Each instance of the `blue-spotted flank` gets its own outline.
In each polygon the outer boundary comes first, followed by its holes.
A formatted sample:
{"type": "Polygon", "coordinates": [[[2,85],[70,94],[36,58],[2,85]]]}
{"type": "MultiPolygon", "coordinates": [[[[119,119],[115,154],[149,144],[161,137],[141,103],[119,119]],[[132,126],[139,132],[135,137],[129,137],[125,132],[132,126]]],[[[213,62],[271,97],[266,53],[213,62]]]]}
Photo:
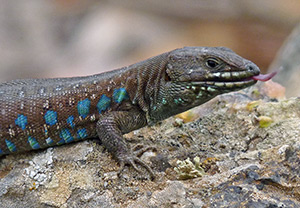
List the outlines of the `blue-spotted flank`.
{"type": "Polygon", "coordinates": [[[44,117],[46,124],[50,125],[51,126],[57,123],[57,112],[49,110],[45,113],[44,117]]]}
{"type": "Polygon", "coordinates": [[[62,139],[56,143],[58,144],[56,145],[60,145],[65,144],[65,140],[63,139],[62,139]]]}
{"type": "Polygon", "coordinates": [[[83,100],[78,102],[77,107],[78,113],[81,117],[86,118],[89,113],[91,101],[87,98],[83,100]]]}
{"type": "Polygon", "coordinates": [[[130,99],[129,98],[129,96],[125,88],[121,88],[117,89],[114,89],[113,94],[113,98],[114,102],[119,103],[120,103],[124,100],[130,99]]]}
{"type": "Polygon", "coordinates": [[[15,152],[17,149],[14,143],[6,139],[5,140],[6,144],[8,149],[9,149],[10,152],[15,152]]]}
{"type": "Polygon", "coordinates": [[[28,138],[28,142],[32,148],[33,149],[39,149],[40,147],[39,143],[38,143],[34,137],[29,136],[28,138]]]}
{"type": "Polygon", "coordinates": [[[51,146],[52,145],[54,145],[54,141],[49,137],[46,139],[46,143],[51,146]]]}
{"type": "Polygon", "coordinates": [[[71,134],[69,130],[67,129],[62,129],[60,133],[60,138],[61,138],[66,142],[64,143],[68,143],[74,141],[74,139],[71,134]]]}
{"type": "Polygon", "coordinates": [[[87,130],[84,128],[80,129],[78,129],[77,132],[77,138],[80,139],[87,138],[88,134],[87,135],[87,130]]]}
{"type": "Polygon", "coordinates": [[[27,123],[27,116],[21,115],[23,114],[18,114],[17,120],[16,118],[15,120],[15,124],[20,127],[21,127],[21,128],[23,131],[26,127],[27,123]]]}
{"type": "Polygon", "coordinates": [[[106,95],[102,95],[100,99],[97,104],[97,108],[100,114],[102,111],[108,110],[106,109],[109,107],[111,103],[111,98],[107,97],[106,95]]]}
{"type": "Polygon", "coordinates": [[[72,115],[67,118],[67,123],[71,126],[69,127],[74,128],[75,126],[74,122],[73,122],[74,120],[74,116],[72,115]]]}

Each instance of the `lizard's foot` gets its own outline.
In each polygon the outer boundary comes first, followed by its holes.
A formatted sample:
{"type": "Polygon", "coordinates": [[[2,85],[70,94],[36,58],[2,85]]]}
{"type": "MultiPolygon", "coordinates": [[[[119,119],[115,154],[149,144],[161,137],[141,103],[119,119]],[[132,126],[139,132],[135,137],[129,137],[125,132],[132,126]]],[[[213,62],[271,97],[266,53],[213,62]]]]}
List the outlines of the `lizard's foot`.
{"type": "Polygon", "coordinates": [[[151,167],[138,157],[140,155],[144,152],[150,149],[154,149],[150,147],[147,148],[143,148],[137,151],[136,156],[133,153],[125,155],[119,156],[118,158],[120,166],[120,168],[118,172],[118,176],[120,176],[120,175],[124,169],[125,165],[129,165],[133,167],[138,173],[142,174],[142,171],[138,168],[136,164],[138,164],[145,168],[149,173],[152,181],[153,179],[154,181],[155,175],[151,167]]]}

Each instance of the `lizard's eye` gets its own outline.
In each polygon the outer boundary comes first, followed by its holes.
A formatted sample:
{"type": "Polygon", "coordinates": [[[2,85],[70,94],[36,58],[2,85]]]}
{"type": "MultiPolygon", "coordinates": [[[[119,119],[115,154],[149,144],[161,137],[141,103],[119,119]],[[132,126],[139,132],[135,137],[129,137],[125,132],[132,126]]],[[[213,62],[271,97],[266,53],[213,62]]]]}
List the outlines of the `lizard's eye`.
{"type": "Polygon", "coordinates": [[[219,66],[219,62],[218,64],[217,60],[211,58],[206,61],[206,66],[213,69],[214,68],[218,67],[219,66]]]}

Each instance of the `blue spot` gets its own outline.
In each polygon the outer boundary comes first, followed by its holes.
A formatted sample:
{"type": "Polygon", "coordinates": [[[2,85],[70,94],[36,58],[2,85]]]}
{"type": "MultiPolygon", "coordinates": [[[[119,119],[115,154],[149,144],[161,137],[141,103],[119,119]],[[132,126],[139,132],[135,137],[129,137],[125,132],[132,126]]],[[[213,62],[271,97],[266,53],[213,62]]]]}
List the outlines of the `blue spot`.
{"type": "Polygon", "coordinates": [[[28,141],[30,145],[33,149],[39,149],[40,147],[40,146],[36,140],[36,139],[30,136],[28,137],[28,141]]]}
{"type": "Polygon", "coordinates": [[[46,112],[44,116],[44,117],[46,124],[50,125],[51,126],[57,123],[57,112],[49,110],[49,111],[46,112]]]}
{"type": "Polygon", "coordinates": [[[61,139],[58,143],[57,141],[57,145],[60,145],[65,144],[65,140],[63,139],[61,139]]]}
{"type": "Polygon", "coordinates": [[[106,95],[102,95],[98,103],[97,102],[97,107],[100,114],[102,111],[104,111],[110,106],[111,102],[111,98],[107,97],[106,95]]]}
{"type": "Polygon", "coordinates": [[[89,114],[90,107],[91,101],[87,98],[83,100],[78,102],[77,108],[78,112],[79,115],[84,118],[89,114]]]}
{"type": "Polygon", "coordinates": [[[46,143],[49,145],[53,145],[54,143],[54,142],[49,136],[46,140],[46,143]]]}
{"type": "Polygon", "coordinates": [[[18,114],[18,116],[16,120],[15,119],[15,124],[20,127],[22,128],[23,131],[26,127],[27,123],[27,116],[21,115],[23,114],[18,114]]]}
{"type": "Polygon", "coordinates": [[[12,142],[6,139],[5,140],[6,144],[10,152],[15,152],[17,150],[15,144],[12,142]]]}
{"type": "Polygon", "coordinates": [[[67,143],[74,141],[74,139],[71,134],[69,130],[67,129],[62,129],[60,133],[60,138],[61,138],[67,143]]]}
{"type": "Polygon", "coordinates": [[[67,122],[71,127],[72,128],[76,127],[75,126],[74,122],[73,124],[74,118],[75,117],[71,115],[71,117],[70,115],[67,119],[67,122]]]}
{"type": "Polygon", "coordinates": [[[120,89],[115,89],[113,93],[113,99],[116,103],[120,103],[124,100],[129,99],[129,96],[125,88],[118,88],[120,89]]]}
{"type": "Polygon", "coordinates": [[[4,153],[0,148],[0,155],[4,154],[4,153]]]}
{"type": "Polygon", "coordinates": [[[87,135],[87,130],[84,128],[80,129],[78,129],[77,132],[77,137],[80,139],[87,138],[88,134],[87,135]]]}

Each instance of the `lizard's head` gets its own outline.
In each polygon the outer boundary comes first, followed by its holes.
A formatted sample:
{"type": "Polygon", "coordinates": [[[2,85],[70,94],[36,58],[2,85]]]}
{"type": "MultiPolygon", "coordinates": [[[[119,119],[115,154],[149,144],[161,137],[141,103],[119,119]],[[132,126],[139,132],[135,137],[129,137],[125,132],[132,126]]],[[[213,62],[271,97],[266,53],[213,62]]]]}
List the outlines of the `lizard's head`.
{"type": "Polygon", "coordinates": [[[258,82],[251,78],[260,74],[260,69],[252,62],[241,57],[228,48],[220,47],[213,48],[203,47],[186,47],[186,48],[174,50],[170,54],[168,63],[166,67],[165,76],[166,83],[175,86],[180,85],[180,87],[184,86],[188,91],[184,90],[180,93],[188,92],[186,91],[194,92],[198,95],[202,93],[207,94],[208,96],[221,94],[227,92],[239,90],[252,85],[258,82]]]}
{"type": "Polygon", "coordinates": [[[161,117],[168,117],[187,110],[193,107],[201,104],[220,94],[238,90],[248,87],[256,83],[258,79],[253,79],[260,74],[260,69],[252,62],[241,57],[228,48],[220,47],[213,48],[205,47],[186,47],[184,48],[175,50],[169,53],[164,75],[164,79],[161,82],[157,98],[151,107],[151,111],[152,117],[157,118],[161,115],[161,117]]]}

